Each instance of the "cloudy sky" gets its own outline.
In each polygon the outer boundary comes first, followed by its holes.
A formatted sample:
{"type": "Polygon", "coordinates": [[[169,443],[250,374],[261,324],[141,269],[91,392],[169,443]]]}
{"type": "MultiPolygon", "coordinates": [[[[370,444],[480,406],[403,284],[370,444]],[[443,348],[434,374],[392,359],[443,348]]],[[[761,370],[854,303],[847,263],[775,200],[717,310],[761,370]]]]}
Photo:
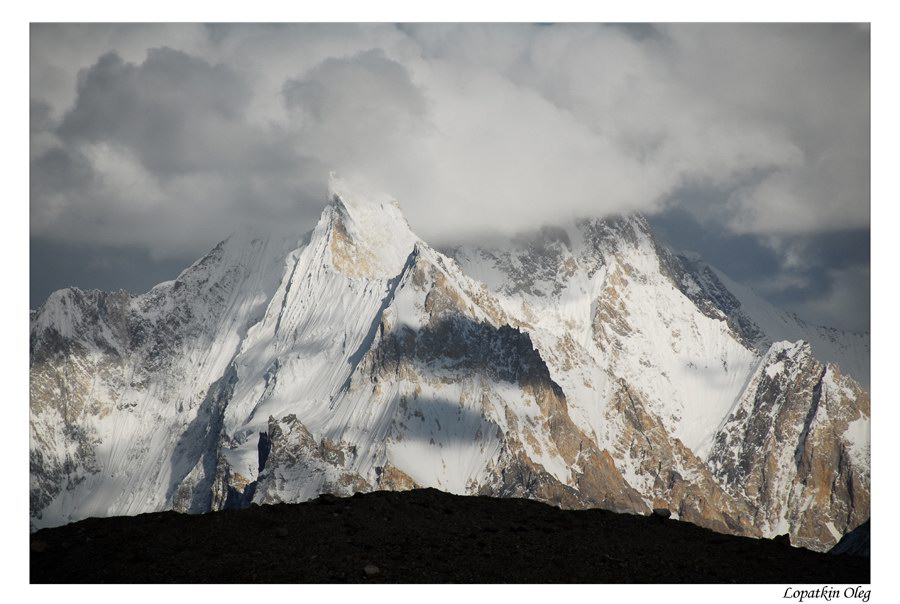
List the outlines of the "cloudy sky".
{"type": "Polygon", "coordinates": [[[126,25],[40,24],[31,26],[31,305],[36,308],[52,290],[69,285],[140,291],[173,276],[230,232],[249,223],[309,230],[324,206],[328,171],[360,175],[398,198],[415,232],[436,246],[500,231],[510,233],[580,216],[641,210],[668,244],[701,253],[727,273],[811,321],[859,331],[869,328],[870,134],[870,33],[864,25],[777,25],[126,25]]]}

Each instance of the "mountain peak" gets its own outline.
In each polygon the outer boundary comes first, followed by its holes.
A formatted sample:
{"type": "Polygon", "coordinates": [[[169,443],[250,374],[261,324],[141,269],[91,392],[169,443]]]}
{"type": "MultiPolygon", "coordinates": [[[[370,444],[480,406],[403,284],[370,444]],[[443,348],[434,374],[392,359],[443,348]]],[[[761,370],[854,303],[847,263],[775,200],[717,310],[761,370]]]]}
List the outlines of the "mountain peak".
{"type": "Polygon", "coordinates": [[[399,204],[393,196],[379,189],[374,185],[357,176],[342,176],[332,170],[329,175],[328,192],[331,203],[341,205],[350,210],[360,208],[391,207],[399,211],[399,204]]]}
{"type": "Polygon", "coordinates": [[[350,178],[340,177],[332,171],[329,181],[329,193],[331,201],[324,211],[316,231],[322,231],[328,237],[332,265],[340,272],[350,277],[391,278],[399,274],[416,243],[420,240],[412,231],[396,200],[392,197],[356,177],[350,178]]]}

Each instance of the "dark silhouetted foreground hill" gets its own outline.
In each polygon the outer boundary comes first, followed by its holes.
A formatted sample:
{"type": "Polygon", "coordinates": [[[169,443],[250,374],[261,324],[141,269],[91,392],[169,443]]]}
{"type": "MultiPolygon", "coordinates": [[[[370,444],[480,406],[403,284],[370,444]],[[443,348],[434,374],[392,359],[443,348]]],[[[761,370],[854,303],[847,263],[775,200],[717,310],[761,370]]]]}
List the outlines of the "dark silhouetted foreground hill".
{"type": "Polygon", "coordinates": [[[168,512],[83,521],[61,527],[41,530],[31,536],[31,581],[36,582],[196,582],[219,583],[250,582],[502,582],[525,583],[562,582],[597,583],[869,583],[869,559],[816,553],[780,542],[722,535],[685,522],[596,510],[566,511],[530,500],[454,496],[431,489],[402,492],[376,492],[342,499],[327,496],[299,505],[275,505],[197,515],[168,512]]]}
{"type": "Polygon", "coordinates": [[[835,555],[842,554],[867,557],[870,557],[870,521],[867,521],[849,533],[843,536],[841,540],[828,552],[835,555]]]}

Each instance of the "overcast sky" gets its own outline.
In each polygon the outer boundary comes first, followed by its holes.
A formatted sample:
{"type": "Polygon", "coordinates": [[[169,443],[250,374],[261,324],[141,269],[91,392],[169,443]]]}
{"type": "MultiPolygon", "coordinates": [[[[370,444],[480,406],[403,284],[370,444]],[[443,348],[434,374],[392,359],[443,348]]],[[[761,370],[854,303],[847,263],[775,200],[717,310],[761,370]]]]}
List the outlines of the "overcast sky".
{"type": "Polygon", "coordinates": [[[869,329],[870,128],[869,30],[857,25],[251,25],[40,25],[31,26],[31,305],[36,308],[52,290],[69,285],[142,291],[178,272],[235,229],[251,221],[263,227],[291,225],[299,234],[312,227],[324,204],[329,170],[360,175],[398,198],[415,232],[438,246],[489,231],[513,232],[581,216],[641,210],[668,244],[701,253],[727,273],[811,321],[858,331],[869,329]]]}

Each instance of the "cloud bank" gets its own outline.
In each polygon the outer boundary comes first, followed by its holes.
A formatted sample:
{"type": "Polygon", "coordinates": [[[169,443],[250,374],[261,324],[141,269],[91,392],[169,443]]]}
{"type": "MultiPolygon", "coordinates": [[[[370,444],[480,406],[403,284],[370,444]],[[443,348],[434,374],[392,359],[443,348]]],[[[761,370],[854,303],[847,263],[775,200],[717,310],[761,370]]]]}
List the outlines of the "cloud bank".
{"type": "MultiPolygon", "coordinates": [[[[514,232],[576,217],[638,210],[652,215],[679,209],[720,232],[780,241],[869,227],[869,31],[857,25],[454,25],[39,25],[31,28],[31,226],[33,240],[137,250],[158,258],[198,254],[247,221],[307,230],[324,205],[327,172],[358,174],[397,197],[416,232],[437,244],[490,231],[514,232]]],[[[786,248],[778,252],[782,267],[790,258],[786,248]]]]}

